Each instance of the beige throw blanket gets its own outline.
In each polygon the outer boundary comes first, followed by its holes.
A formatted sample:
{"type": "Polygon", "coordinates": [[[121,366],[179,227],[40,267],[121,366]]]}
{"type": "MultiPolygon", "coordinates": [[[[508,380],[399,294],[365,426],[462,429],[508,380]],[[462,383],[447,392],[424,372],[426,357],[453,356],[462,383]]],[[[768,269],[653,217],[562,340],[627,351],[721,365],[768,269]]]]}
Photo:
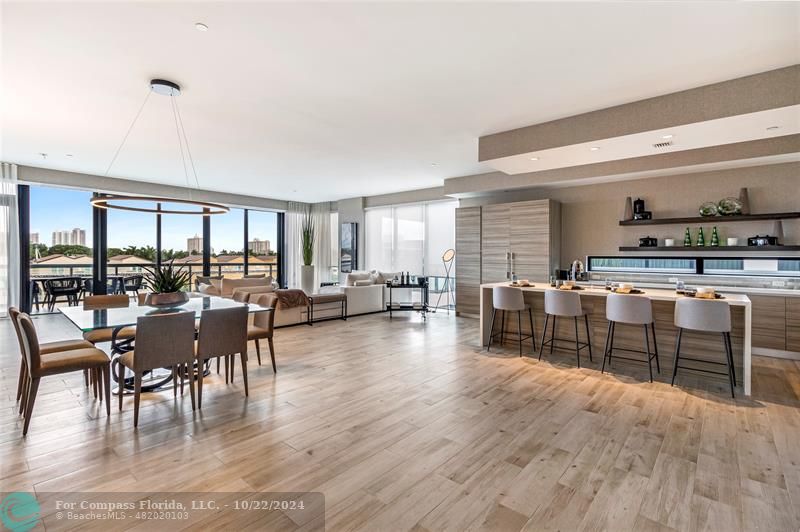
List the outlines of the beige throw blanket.
{"type": "Polygon", "coordinates": [[[296,289],[281,289],[274,291],[282,308],[291,308],[303,306],[308,306],[309,302],[308,298],[302,290],[296,289]]]}

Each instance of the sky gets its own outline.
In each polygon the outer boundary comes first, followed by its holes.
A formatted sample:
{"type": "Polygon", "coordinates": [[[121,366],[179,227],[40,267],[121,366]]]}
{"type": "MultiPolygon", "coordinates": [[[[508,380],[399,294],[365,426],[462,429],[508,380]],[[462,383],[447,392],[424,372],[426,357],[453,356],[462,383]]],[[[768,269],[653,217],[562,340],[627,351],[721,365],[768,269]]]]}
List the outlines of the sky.
{"type": "MultiPolygon", "coordinates": [[[[77,228],[86,229],[87,246],[92,247],[92,209],[89,203],[91,192],[40,186],[32,186],[30,195],[31,213],[31,233],[39,233],[40,243],[52,246],[52,231],[77,228]]],[[[156,218],[153,214],[113,210],[108,211],[108,247],[122,248],[132,245],[140,246],[155,246],[156,234],[156,218]]],[[[243,210],[233,208],[228,214],[212,216],[212,249],[217,253],[223,250],[243,250],[243,210]]],[[[162,215],[162,249],[186,250],[187,238],[202,234],[202,216],[174,215],[162,215]]],[[[270,240],[272,250],[277,246],[277,215],[273,213],[250,210],[249,215],[249,239],[270,240]]]]}

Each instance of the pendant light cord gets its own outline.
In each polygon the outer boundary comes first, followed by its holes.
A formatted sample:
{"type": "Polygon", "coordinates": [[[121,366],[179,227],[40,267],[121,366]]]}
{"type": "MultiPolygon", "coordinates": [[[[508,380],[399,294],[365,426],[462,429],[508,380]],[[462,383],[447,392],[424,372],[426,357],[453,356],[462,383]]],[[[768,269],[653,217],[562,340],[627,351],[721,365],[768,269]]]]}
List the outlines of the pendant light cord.
{"type": "Polygon", "coordinates": [[[195,165],[190,149],[188,138],[185,131],[182,118],[177,101],[178,100],[174,100],[174,103],[180,128],[186,145],[186,149],[193,174],[197,188],[200,189],[200,187],[195,165]]]}
{"type": "Polygon", "coordinates": [[[105,172],[104,176],[108,176],[111,169],[117,159],[129,136],[131,132],[138,120],[149,98],[152,91],[148,91],[148,92],[143,102],[128,129],[114,155],[105,172]]]}
{"type": "Polygon", "coordinates": [[[186,157],[184,153],[183,146],[183,140],[182,140],[175,100],[174,96],[170,96],[170,99],[174,117],[175,122],[176,132],[179,144],[179,148],[187,186],[191,191],[190,181],[189,180],[188,169],[186,163],[186,157]]]}

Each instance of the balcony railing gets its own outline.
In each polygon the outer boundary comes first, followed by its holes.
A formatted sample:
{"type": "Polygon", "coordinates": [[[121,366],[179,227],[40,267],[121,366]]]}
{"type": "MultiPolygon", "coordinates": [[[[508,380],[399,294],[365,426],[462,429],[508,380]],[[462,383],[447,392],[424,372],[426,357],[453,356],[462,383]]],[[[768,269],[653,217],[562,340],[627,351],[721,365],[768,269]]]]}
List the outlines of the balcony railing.
{"type": "MultiPolygon", "coordinates": [[[[31,279],[35,280],[50,277],[92,277],[92,265],[60,264],[47,264],[31,264],[31,279]]],[[[112,265],[107,265],[107,275],[122,276],[144,273],[144,267],[152,268],[156,264],[147,262],[112,265]]],[[[211,263],[211,276],[224,276],[234,278],[244,276],[244,268],[242,264],[211,263]]],[[[269,263],[267,264],[253,264],[248,266],[248,274],[264,274],[277,278],[277,264],[269,263]]],[[[192,282],[196,276],[202,275],[202,264],[183,264],[179,266],[189,271],[192,282]]]]}

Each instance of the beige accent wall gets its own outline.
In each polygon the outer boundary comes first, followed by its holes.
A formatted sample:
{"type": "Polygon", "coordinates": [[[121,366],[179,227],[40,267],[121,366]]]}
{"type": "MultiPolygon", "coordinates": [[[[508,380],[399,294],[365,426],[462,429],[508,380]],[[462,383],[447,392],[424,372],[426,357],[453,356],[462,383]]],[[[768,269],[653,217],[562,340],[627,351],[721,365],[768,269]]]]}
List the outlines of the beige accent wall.
{"type": "MultiPolygon", "coordinates": [[[[549,198],[561,202],[561,263],[564,268],[576,258],[584,259],[587,255],[623,255],[618,250],[619,246],[636,246],[639,237],[646,236],[675,239],[681,245],[685,226],[666,225],[643,227],[619,226],[618,221],[622,218],[625,196],[640,197],[646,201],[646,208],[659,218],[691,216],[697,215],[699,205],[705,201],[738,195],[740,187],[749,187],[752,213],[800,211],[800,163],[789,163],[598,184],[557,188],[542,188],[493,194],[481,197],[460,199],[460,207],[549,198]]],[[[718,223],[721,239],[736,235],[746,243],[747,236],[773,234],[773,222],[718,223]]],[[[785,244],[800,244],[800,220],[784,220],[785,244]]],[[[715,221],[708,220],[703,226],[708,240],[715,221]]],[[[785,256],[800,256],[799,252],[786,252],[785,256]]],[[[698,226],[694,224],[691,229],[694,239],[698,226]]]]}

